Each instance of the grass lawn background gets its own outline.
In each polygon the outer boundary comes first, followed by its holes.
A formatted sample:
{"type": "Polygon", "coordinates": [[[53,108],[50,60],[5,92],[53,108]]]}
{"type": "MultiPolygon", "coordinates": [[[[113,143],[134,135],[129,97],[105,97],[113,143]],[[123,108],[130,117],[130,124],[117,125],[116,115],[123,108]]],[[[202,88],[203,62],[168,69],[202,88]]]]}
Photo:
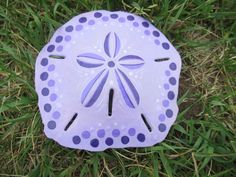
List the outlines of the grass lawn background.
{"type": "Polygon", "coordinates": [[[147,1],[143,0],[136,1],[126,0],[121,1],[115,0],[69,0],[0,0],[0,7],[0,176],[29,176],[36,177],[43,176],[47,177],[52,176],[108,176],[141,177],[176,176],[181,177],[230,176],[236,176],[236,1],[232,0],[151,0],[147,1]],[[70,149],[62,147],[53,141],[46,138],[43,132],[43,128],[37,104],[37,96],[34,90],[34,65],[37,54],[48,41],[56,29],[73,17],[81,13],[98,9],[128,11],[142,16],[148,19],[167,36],[181,54],[183,63],[180,84],[180,92],[178,102],[180,109],[179,115],[166,140],[156,146],[144,148],[112,149],[97,153],[70,149]]]}

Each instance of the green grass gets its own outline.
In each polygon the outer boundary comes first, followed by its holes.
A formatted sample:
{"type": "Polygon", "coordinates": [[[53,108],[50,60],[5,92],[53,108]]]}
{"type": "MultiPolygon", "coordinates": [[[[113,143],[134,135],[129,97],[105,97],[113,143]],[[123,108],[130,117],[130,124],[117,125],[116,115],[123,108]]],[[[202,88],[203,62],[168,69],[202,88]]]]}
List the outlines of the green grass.
{"type": "Polygon", "coordinates": [[[73,0],[69,1],[61,0],[0,0],[0,7],[0,176],[29,176],[36,177],[43,176],[47,177],[52,176],[92,176],[157,177],[167,176],[190,177],[203,177],[207,176],[218,177],[227,176],[231,177],[236,175],[236,2],[231,0],[177,0],[173,1],[165,0],[161,1],[155,0],[146,1],[142,0],[137,1],[125,0],[121,1],[109,0],[73,0]],[[43,128],[37,105],[37,98],[34,88],[34,65],[37,54],[48,41],[56,29],[75,15],[95,9],[120,10],[128,11],[142,16],[148,19],[166,35],[177,48],[182,57],[183,64],[181,76],[179,101],[180,111],[177,119],[166,140],[158,145],[149,148],[113,149],[97,153],[63,148],[53,141],[46,138],[43,132],[43,128]]]}

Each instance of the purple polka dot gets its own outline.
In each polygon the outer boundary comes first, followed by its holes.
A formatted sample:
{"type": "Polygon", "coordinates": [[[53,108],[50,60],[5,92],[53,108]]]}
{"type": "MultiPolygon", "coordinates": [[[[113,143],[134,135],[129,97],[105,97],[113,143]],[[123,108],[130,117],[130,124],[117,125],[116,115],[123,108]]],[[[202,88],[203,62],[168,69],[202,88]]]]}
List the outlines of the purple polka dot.
{"type": "Polygon", "coordinates": [[[127,18],[129,21],[133,21],[134,19],[135,18],[131,15],[128,15],[127,18]]]}
{"type": "Polygon", "coordinates": [[[149,30],[145,30],[144,33],[146,35],[150,35],[150,31],[149,30]]]}
{"type": "Polygon", "coordinates": [[[109,138],[106,138],[105,143],[109,146],[111,146],[113,143],[113,139],[111,137],[107,137],[109,138]]]}
{"type": "Polygon", "coordinates": [[[159,116],[159,120],[162,122],[165,121],[165,115],[164,114],[160,114],[159,116]]]}
{"type": "Polygon", "coordinates": [[[175,63],[171,63],[169,66],[170,69],[174,71],[174,69],[175,71],[177,67],[175,63]]]}
{"type": "Polygon", "coordinates": [[[54,119],[56,119],[60,118],[61,115],[60,112],[56,111],[55,112],[54,111],[52,115],[54,119]]]}
{"type": "Polygon", "coordinates": [[[67,26],[65,30],[68,32],[72,32],[73,30],[73,26],[71,25],[69,26],[67,26]]]}
{"type": "Polygon", "coordinates": [[[92,139],[90,142],[91,146],[94,147],[98,147],[99,143],[99,140],[97,139],[92,139]]]}
{"type": "Polygon", "coordinates": [[[85,23],[87,20],[87,18],[85,17],[81,17],[79,20],[80,23],[85,23]]]}
{"type": "Polygon", "coordinates": [[[59,52],[61,52],[63,49],[63,47],[64,46],[60,45],[55,49],[59,52]]]}
{"type": "Polygon", "coordinates": [[[95,23],[95,21],[93,20],[89,20],[88,24],[90,25],[94,25],[95,23]]]}
{"type": "Polygon", "coordinates": [[[51,105],[47,103],[47,104],[44,105],[44,109],[46,112],[50,112],[51,110],[51,105]]]}
{"type": "Polygon", "coordinates": [[[53,45],[49,45],[47,48],[48,53],[49,52],[52,52],[55,48],[55,46],[53,45]]]}
{"type": "Polygon", "coordinates": [[[105,130],[104,129],[100,129],[99,131],[98,129],[97,135],[99,138],[103,138],[105,135],[105,130]]]}
{"type": "Polygon", "coordinates": [[[107,21],[110,19],[106,16],[105,16],[101,18],[103,19],[102,20],[106,22],[107,21]]]}
{"type": "Polygon", "coordinates": [[[133,22],[133,26],[136,27],[140,26],[139,25],[138,22],[133,22]]]}
{"type": "Polygon", "coordinates": [[[88,139],[90,136],[90,132],[88,131],[83,131],[82,133],[82,137],[86,139],[88,139]]]}
{"type": "Polygon", "coordinates": [[[115,65],[115,63],[113,61],[109,61],[108,64],[109,67],[114,67],[115,65]]]}
{"type": "Polygon", "coordinates": [[[170,48],[169,44],[167,43],[162,43],[162,47],[167,50],[170,48]]]}
{"type": "Polygon", "coordinates": [[[169,91],[168,94],[168,99],[173,100],[175,96],[174,92],[173,91],[169,91]]]}
{"type": "Polygon", "coordinates": [[[53,94],[50,95],[50,99],[51,101],[55,101],[57,99],[57,95],[53,93],[53,94]]]}
{"type": "Polygon", "coordinates": [[[75,29],[77,30],[75,31],[80,31],[84,28],[83,27],[82,25],[77,25],[75,29]]]}
{"type": "Polygon", "coordinates": [[[168,76],[170,76],[170,71],[168,69],[166,72],[165,70],[165,75],[168,76]]]}
{"type": "Polygon", "coordinates": [[[53,87],[55,85],[55,81],[54,80],[50,80],[49,79],[48,84],[49,87],[53,87]]]}
{"type": "Polygon", "coordinates": [[[49,89],[47,88],[43,88],[41,92],[43,96],[45,96],[49,95],[49,89]]]}
{"type": "Polygon", "coordinates": [[[43,81],[47,80],[48,76],[48,73],[46,72],[44,72],[40,75],[40,79],[43,81]]]}
{"type": "Polygon", "coordinates": [[[148,26],[149,28],[149,23],[145,21],[146,22],[142,22],[142,25],[147,28],[148,26]]]}
{"type": "Polygon", "coordinates": [[[48,63],[48,59],[47,58],[43,58],[41,61],[41,65],[44,66],[46,66],[48,63]]]}
{"type": "Polygon", "coordinates": [[[169,88],[169,84],[164,84],[165,91],[166,90],[170,89],[169,88]]]}
{"type": "Polygon", "coordinates": [[[162,123],[161,124],[160,123],[158,127],[160,131],[160,132],[164,132],[166,129],[166,125],[162,123]]]}
{"type": "Polygon", "coordinates": [[[122,144],[128,144],[129,142],[129,138],[126,136],[122,136],[121,140],[122,144]]]}
{"type": "Polygon", "coordinates": [[[157,31],[153,31],[152,35],[153,33],[153,36],[158,37],[160,36],[160,33],[157,31]]]}
{"type": "Polygon", "coordinates": [[[160,41],[157,39],[155,39],[154,42],[156,45],[160,45],[160,41]]]}
{"type": "Polygon", "coordinates": [[[67,35],[66,37],[65,35],[65,41],[67,41],[67,42],[71,40],[71,36],[67,35]]]}
{"type": "Polygon", "coordinates": [[[81,138],[78,136],[74,136],[72,139],[73,143],[75,144],[79,144],[81,142],[81,138]]]}
{"type": "Polygon", "coordinates": [[[136,132],[137,131],[133,128],[131,128],[128,130],[128,134],[131,136],[134,136],[136,132]]]}
{"type": "Polygon", "coordinates": [[[111,14],[110,17],[114,19],[118,18],[118,15],[116,14],[111,14]]]}
{"type": "Polygon", "coordinates": [[[176,83],[176,79],[173,77],[172,76],[169,80],[169,81],[171,85],[175,85],[176,83]]]}
{"type": "Polygon", "coordinates": [[[166,115],[169,119],[170,118],[173,116],[173,111],[171,109],[167,109],[166,111],[166,115]]]}
{"type": "Polygon", "coordinates": [[[112,134],[114,137],[118,137],[120,135],[120,131],[118,129],[114,129],[112,132],[112,134]]]}
{"type": "Polygon", "coordinates": [[[95,12],[94,15],[94,17],[99,18],[102,16],[102,13],[98,12],[95,12]]]}
{"type": "Polygon", "coordinates": [[[60,43],[63,39],[63,37],[61,36],[57,36],[55,41],[58,43],[60,43]]]}
{"type": "Polygon", "coordinates": [[[169,105],[169,101],[167,100],[163,100],[162,104],[164,107],[168,107],[169,105]]]}
{"type": "Polygon", "coordinates": [[[125,18],[121,17],[118,19],[119,22],[124,23],[125,22],[125,18]]]}
{"type": "Polygon", "coordinates": [[[47,125],[49,129],[55,129],[56,127],[56,122],[54,121],[49,121],[47,125]]]}
{"type": "Polygon", "coordinates": [[[56,65],[53,64],[49,65],[48,70],[49,71],[54,71],[55,70],[55,66],[56,65]]]}
{"type": "Polygon", "coordinates": [[[140,132],[137,136],[138,141],[143,142],[145,141],[145,135],[141,133],[140,132]]]}

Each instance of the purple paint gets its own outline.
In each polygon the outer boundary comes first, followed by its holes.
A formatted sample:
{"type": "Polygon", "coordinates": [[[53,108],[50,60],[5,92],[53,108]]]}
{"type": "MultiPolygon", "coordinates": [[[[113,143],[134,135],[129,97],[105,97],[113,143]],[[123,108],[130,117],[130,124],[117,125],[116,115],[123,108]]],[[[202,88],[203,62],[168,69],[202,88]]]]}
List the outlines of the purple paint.
{"type": "Polygon", "coordinates": [[[40,79],[43,81],[47,80],[48,76],[48,73],[46,72],[44,72],[40,75],[40,79]]]}
{"type": "Polygon", "coordinates": [[[145,141],[145,135],[141,133],[140,132],[137,136],[138,141],[143,142],[145,141]]]}
{"type": "Polygon", "coordinates": [[[57,97],[57,95],[53,93],[53,94],[50,95],[50,101],[56,101],[57,97]]]}
{"type": "Polygon", "coordinates": [[[121,17],[118,19],[119,22],[124,23],[125,22],[125,18],[121,17]]]}
{"type": "Polygon", "coordinates": [[[66,37],[65,35],[65,41],[67,41],[67,42],[71,40],[71,36],[67,35],[66,37]]]}
{"type": "Polygon", "coordinates": [[[49,64],[48,71],[50,72],[55,70],[55,66],[56,65],[52,64],[50,66],[49,64]]]}
{"type": "Polygon", "coordinates": [[[82,136],[85,140],[86,139],[90,138],[90,132],[88,131],[84,131],[82,132],[82,136]]]}
{"type": "Polygon", "coordinates": [[[55,47],[54,45],[50,45],[47,47],[47,51],[50,52],[54,51],[55,47]]]}
{"type": "Polygon", "coordinates": [[[129,142],[129,137],[128,136],[125,136],[121,137],[121,140],[122,144],[128,144],[129,142]]]}
{"type": "Polygon", "coordinates": [[[98,129],[97,135],[99,138],[103,138],[105,135],[105,130],[104,129],[100,129],[99,131],[98,129]]]}
{"type": "Polygon", "coordinates": [[[65,30],[67,31],[65,32],[72,32],[73,30],[73,26],[71,25],[69,26],[67,26],[65,30]]]}
{"type": "Polygon", "coordinates": [[[81,142],[81,138],[78,136],[74,136],[72,140],[75,145],[79,144],[81,142]]]}
{"type": "Polygon", "coordinates": [[[59,52],[61,52],[63,49],[63,47],[64,46],[60,45],[55,49],[59,52]]]}
{"type": "Polygon", "coordinates": [[[102,16],[102,20],[105,22],[106,22],[110,19],[106,16],[104,16],[103,18],[102,16]]]}
{"type": "Polygon", "coordinates": [[[59,119],[61,115],[60,112],[56,111],[54,113],[53,111],[52,117],[55,119],[59,119]]]}
{"type": "Polygon", "coordinates": [[[49,129],[53,130],[54,129],[56,128],[56,122],[54,121],[49,121],[47,125],[49,129]]]}
{"type": "Polygon", "coordinates": [[[106,145],[111,146],[113,143],[113,139],[110,137],[108,137],[105,141],[106,145]]]}
{"type": "Polygon", "coordinates": [[[159,116],[159,120],[162,122],[166,121],[165,120],[165,115],[164,114],[160,114],[159,116]]]}
{"type": "Polygon", "coordinates": [[[133,21],[134,20],[134,16],[130,15],[128,15],[127,18],[129,21],[133,21]]]}
{"type": "Polygon", "coordinates": [[[48,63],[48,59],[47,58],[43,58],[41,61],[41,65],[44,66],[46,66],[48,63]]]}
{"type": "Polygon", "coordinates": [[[91,151],[100,151],[110,148],[143,147],[151,146],[164,140],[175,120],[178,113],[178,107],[177,102],[179,74],[181,69],[181,60],[177,51],[164,35],[147,20],[134,14],[119,11],[115,12],[111,12],[103,10],[99,10],[81,14],[60,27],[39,54],[36,62],[35,75],[35,87],[38,95],[40,112],[44,125],[44,130],[47,137],[56,141],[62,146],[78,149],[83,149],[91,151]],[[141,114],[145,115],[147,122],[152,128],[151,133],[141,116],[141,114]],[[156,62],[155,59],[168,58],[170,59],[156,62]],[[59,57],[55,58],[51,55],[59,57]]]}
{"type": "Polygon", "coordinates": [[[63,38],[64,37],[60,35],[56,37],[55,42],[58,43],[62,42],[63,38]]]}
{"type": "Polygon", "coordinates": [[[137,131],[133,128],[130,128],[128,132],[128,133],[130,136],[134,136],[136,132],[137,131]]]}
{"type": "Polygon", "coordinates": [[[87,18],[85,17],[81,17],[79,20],[80,23],[85,23],[87,20],[87,18]]]}
{"type": "Polygon", "coordinates": [[[112,132],[113,137],[118,137],[120,135],[120,131],[118,129],[114,129],[112,132]]]}
{"type": "Polygon", "coordinates": [[[55,81],[54,80],[50,80],[49,79],[48,84],[49,87],[53,87],[55,85],[55,81]]]}
{"type": "Polygon", "coordinates": [[[93,20],[89,20],[88,24],[90,25],[94,25],[95,23],[95,21],[93,20]]]}
{"type": "Polygon", "coordinates": [[[98,12],[95,12],[94,15],[94,17],[99,18],[102,16],[102,13],[98,12]]]}
{"type": "Polygon", "coordinates": [[[137,22],[133,22],[133,26],[136,27],[140,26],[139,25],[139,23],[137,22]]]}
{"type": "Polygon", "coordinates": [[[84,28],[83,27],[82,25],[76,25],[75,31],[76,29],[76,31],[80,31],[84,28]]]}

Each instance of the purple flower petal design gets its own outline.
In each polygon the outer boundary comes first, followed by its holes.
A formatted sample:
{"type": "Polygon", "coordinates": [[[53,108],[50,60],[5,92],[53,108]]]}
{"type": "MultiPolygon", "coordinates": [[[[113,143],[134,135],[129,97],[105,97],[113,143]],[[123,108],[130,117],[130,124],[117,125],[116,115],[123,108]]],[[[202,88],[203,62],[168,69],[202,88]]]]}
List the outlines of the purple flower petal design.
{"type": "Polygon", "coordinates": [[[105,60],[102,56],[92,53],[84,53],[82,54],[81,54],[77,57],[84,57],[97,60],[105,61],[105,60]]]}
{"type": "Polygon", "coordinates": [[[126,91],[124,86],[119,75],[117,71],[115,71],[118,84],[120,89],[125,102],[130,108],[135,108],[135,107],[130,98],[127,92],[126,91]]]}
{"type": "MultiPolygon", "coordinates": [[[[134,108],[138,105],[140,101],[140,97],[137,91],[137,90],[131,81],[125,73],[119,69],[116,69],[115,72],[117,82],[121,91],[122,97],[123,97],[125,102],[130,108],[134,108]],[[126,89],[130,89],[128,93],[126,89]],[[124,84],[128,86],[125,88],[124,84]]],[[[106,69],[104,69],[97,74],[87,85],[83,91],[81,97],[81,103],[85,105],[85,107],[90,107],[96,102],[100,95],[102,91],[108,77],[109,72],[108,70],[101,80],[91,97],[88,101],[85,101],[95,84],[103,74],[105,70],[106,69]]],[[[106,59],[99,55],[92,53],[84,53],[79,55],[78,54],[79,59],[77,59],[78,64],[83,67],[90,68],[98,67],[104,64],[104,62],[106,59]]],[[[140,57],[136,55],[127,55],[122,57],[118,60],[120,65],[126,68],[131,69],[136,69],[142,67],[144,64],[144,60],[140,57]]],[[[121,45],[120,39],[116,33],[114,33],[114,40],[115,42],[114,46],[114,50],[110,48],[110,40],[111,32],[110,32],[105,36],[104,45],[104,50],[106,55],[110,58],[111,58],[111,50],[114,51],[113,58],[114,58],[118,55],[120,51],[121,45]]]]}
{"type": "Polygon", "coordinates": [[[94,78],[94,79],[91,80],[87,85],[83,91],[81,97],[81,103],[83,104],[85,100],[85,99],[95,83],[100,77],[105,70],[106,69],[103,70],[97,74],[94,78]]]}
{"type": "Polygon", "coordinates": [[[136,89],[126,74],[119,69],[118,70],[121,74],[126,82],[134,97],[137,104],[139,104],[140,100],[139,94],[138,93],[136,89]]]}
{"type": "Polygon", "coordinates": [[[100,63],[98,64],[85,62],[78,59],[77,58],[77,62],[80,66],[88,68],[93,68],[98,67],[103,65],[103,63],[100,63]]]}
{"type": "Polygon", "coordinates": [[[133,69],[137,69],[143,66],[145,64],[143,63],[139,64],[119,64],[124,67],[132,70],[133,69]]]}
{"type": "Polygon", "coordinates": [[[115,51],[113,57],[116,57],[120,50],[121,44],[120,45],[120,40],[117,34],[115,33],[114,32],[115,38],[115,51]]]}
{"type": "Polygon", "coordinates": [[[85,106],[86,107],[91,107],[96,101],[100,95],[102,91],[108,77],[109,71],[107,71],[106,74],[102,79],[100,83],[96,89],[94,93],[90,99],[85,106]]]}
{"type": "Polygon", "coordinates": [[[110,36],[111,32],[110,32],[106,35],[104,43],[104,50],[106,54],[110,57],[112,57],[110,55],[110,51],[109,46],[110,48],[109,44],[110,36]]]}
{"type": "Polygon", "coordinates": [[[136,55],[128,55],[124,56],[118,60],[120,65],[126,68],[131,69],[137,69],[143,66],[144,64],[144,60],[140,57],[136,55]]]}
{"type": "Polygon", "coordinates": [[[142,58],[136,55],[127,55],[122,57],[117,61],[121,61],[132,60],[137,60],[144,61],[142,58]]]}

